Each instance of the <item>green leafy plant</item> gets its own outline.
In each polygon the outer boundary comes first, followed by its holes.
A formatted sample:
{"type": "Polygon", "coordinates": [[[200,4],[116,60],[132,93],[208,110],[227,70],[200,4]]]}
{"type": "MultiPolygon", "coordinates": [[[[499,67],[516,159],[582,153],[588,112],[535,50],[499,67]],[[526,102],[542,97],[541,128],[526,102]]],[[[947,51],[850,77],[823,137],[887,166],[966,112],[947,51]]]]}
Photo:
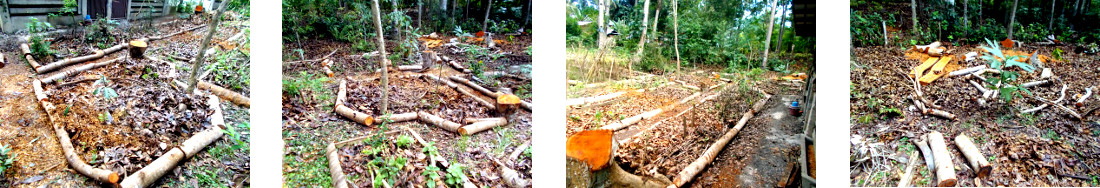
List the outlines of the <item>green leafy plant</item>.
{"type": "Polygon", "coordinates": [[[438,167],[434,166],[428,166],[420,173],[427,178],[425,183],[426,187],[433,188],[437,186],[436,181],[440,179],[440,177],[439,173],[440,169],[438,167]]]}
{"type": "Polygon", "coordinates": [[[96,89],[93,90],[93,95],[102,97],[104,99],[110,100],[115,98],[119,96],[116,91],[108,86],[110,82],[106,77],[100,74],[100,79],[93,83],[92,87],[96,89]]]}
{"type": "Polygon", "coordinates": [[[434,141],[430,141],[432,142],[429,142],[423,147],[422,152],[424,152],[426,153],[430,156],[436,156],[438,155],[438,151],[436,147],[434,146],[435,142],[434,141]]]}
{"type": "Polygon", "coordinates": [[[1057,60],[1063,60],[1063,55],[1064,51],[1060,48],[1055,48],[1053,51],[1053,58],[1057,60]]]}
{"type": "Polygon", "coordinates": [[[447,169],[447,173],[445,175],[445,183],[448,185],[456,187],[457,187],[463,184],[462,178],[464,175],[463,166],[459,164],[456,164],[447,169]]]}
{"type": "Polygon", "coordinates": [[[43,58],[48,56],[52,56],[55,52],[50,49],[51,42],[45,40],[41,34],[54,27],[49,22],[42,22],[37,19],[32,17],[28,23],[26,23],[26,27],[30,35],[29,39],[31,51],[33,56],[37,58],[43,58]]]}
{"type": "Polygon", "coordinates": [[[0,144],[0,174],[3,174],[6,170],[11,168],[18,155],[16,154],[11,153],[11,149],[10,147],[6,145],[0,144]]]}
{"type": "Polygon", "coordinates": [[[399,147],[407,147],[412,143],[414,142],[413,138],[411,136],[405,135],[399,135],[395,141],[395,144],[399,147]]]}
{"type": "MultiPolygon", "coordinates": [[[[226,129],[223,130],[223,133],[228,136],[229,140],[233,145],[229,148],[232,150],[238,150],[245,149],[247,154],[248,148],[249,150],[247,140],[242,139],[242,133],[237,130],[236,126],[226,126],[226,129]]],[[[249,122],[243,122],[238,125],[245,130],[249,130],[250,124],[249,122]]]]}
{"type": "MultiPolygon", "coordinates": [[[[990,53],[982,56],[982,58],[986,60],[991,68],[998,70],[1002,70],[1013,67],[1017,67],[1029,73],[1034,71],[1036,69],[1031,65],[1023,62],[1015,61],[1022,56],[1005,56],[1001,50],[999,44],[986,38],[987,46],[983,46],[981,47],[990,53]]],[[[1030,91],[1026,88],[1011,84],[1010,82],[1015,81],[1018,76],[1018,73],[1014,71],[1002,71],[1002,73],[997,76],[992,76],[986,80],[995,87],[1001,94],[1001,98],[1006,101],[1010,101],[1014,98],[1020,96],[1020,91],[1030,94],[1030,91]]]]}
{"type": "Polygon", "coordinates": [[[460,150],[464,150],[467,148],[470,138],[470,136],[466,135],[464,135],[460,137],[460,139],[455,144],[456,147],[460,150]]]}
{"type": "Polygon", "coordinates": [[[407,162],[407,159],[403,157],[392,157],[392,156],[385,159],[380,158],[376,158],[368,164],[372,167],[378,169],[378,173],[373,180],[375,183],[380,185],[384,181],[391,184],[395,179],[399,172],[403,169],[407,162]]]}

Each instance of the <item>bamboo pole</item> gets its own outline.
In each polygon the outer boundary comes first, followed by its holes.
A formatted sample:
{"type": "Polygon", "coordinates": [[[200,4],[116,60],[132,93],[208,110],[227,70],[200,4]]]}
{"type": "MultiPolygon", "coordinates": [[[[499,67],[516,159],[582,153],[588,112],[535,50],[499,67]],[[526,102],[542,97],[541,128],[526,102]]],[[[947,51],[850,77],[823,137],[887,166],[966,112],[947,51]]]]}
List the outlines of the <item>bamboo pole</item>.
{"type": "Polygon", "coordinates": [[[100,62],[84,64],[76,67],[71,67],[74,69],[66,70],[62,71],[49,76],[41,80],[44,84],[48,84],[57,81],[66,77],[74,75],[80,72],[86,71],[91,69],[108,65],[119,61],[124,59],[124,57],[121,57],[114,59],[100,62]]]}
{"type": "Polygon", "coordinates": [[[936,165],[935,172],[937,179],[936,184],[941,187],[953,187],[957,182],[955,175],[954,165],[952,161],[951,156],[947,148],[943,134],[937,131],[934,131],[928,134],[929,144],[930,148],[932,151],[936,165]]]}
{"type": "Polygon", "coordinates": [[[673,179],[673,183],[666,188],[674,188],[682,186],[692,179],[698,174],[710,163],[714,160],[722,149],[729,143],[754,115],[756,112],[760,111],[767,102],[772,96],[765,92],[761,91],[766,96],[755,104],[750,111],[744,113],[743,117],[739,121],[734,128],[730,129],[727,133],[711,144],[705,152],[700,155],[701,156],[687,166],[673,179]]]}
{"type": "Polygon", "coordinates": [[[955,138],[956,145],[970,163],[971,167],[977,171],[978,177],[988,177],[991,172],[992,167],[976,145],[970,138],[964,134],[961,134],[955,138]]]}

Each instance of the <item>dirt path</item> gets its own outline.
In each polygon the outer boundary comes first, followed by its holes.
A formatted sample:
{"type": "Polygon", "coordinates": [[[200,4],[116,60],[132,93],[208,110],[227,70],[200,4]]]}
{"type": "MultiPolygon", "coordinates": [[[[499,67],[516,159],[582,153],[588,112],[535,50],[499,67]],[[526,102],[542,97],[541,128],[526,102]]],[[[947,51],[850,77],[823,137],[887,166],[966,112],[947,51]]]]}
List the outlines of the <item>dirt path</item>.
{"type": "Polygon", "coordinates": [[[796,92],[787,92],[782,95],[778,95],[768,102],[767,108],[750,120],[746,126],[725,148],[707,170],[703,173],[689,186],[694,187],[771,187],[784,185],[792,173],[797,173],[797,167],[800,139],[799,134],[803,132],[803,127],[804,116],[795,117],[789,115],[788,105],[791,101],[799,99],[799,95],[788,95],[796,92]]]}

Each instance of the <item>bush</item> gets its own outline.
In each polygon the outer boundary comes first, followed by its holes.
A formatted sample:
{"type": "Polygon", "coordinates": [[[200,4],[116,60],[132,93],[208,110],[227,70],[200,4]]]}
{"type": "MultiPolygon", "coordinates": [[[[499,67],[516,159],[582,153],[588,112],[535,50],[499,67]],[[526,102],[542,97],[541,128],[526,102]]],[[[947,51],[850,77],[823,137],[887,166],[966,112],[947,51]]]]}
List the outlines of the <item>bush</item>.
{"type": "Polygon", "coordinates": [[[32,17],[30,22],[26,23],[26,27],[30,35],[30,46],[32,54],[35,58],[43,58],[48,56],[52,56],[54,52],[50,48],[51,42],[45,40],[43,36],[38,34],[40,34],[52,28],[51,24],[47,22],[42,22],[37,19],[32,17]]]}

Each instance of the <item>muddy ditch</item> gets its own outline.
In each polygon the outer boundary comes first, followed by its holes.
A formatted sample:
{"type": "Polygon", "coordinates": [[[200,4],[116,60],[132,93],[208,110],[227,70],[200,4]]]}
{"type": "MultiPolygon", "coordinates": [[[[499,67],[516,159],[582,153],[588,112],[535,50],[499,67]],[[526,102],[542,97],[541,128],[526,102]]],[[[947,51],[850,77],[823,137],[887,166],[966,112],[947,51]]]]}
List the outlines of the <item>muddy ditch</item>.
{"type": "MultiPolygon", "coordinates": [[[[1100,165],[1100,161],[1091,156],[1100,153],[1099,134],[1100,126],[1092,122],[1096,119],[1094,110],[1098,104],[1096,97],[1088,99],[1081,107],[1075,107],[1072,101],[1077,94],[1084,93],[1085,88],[1097,86],[1093,82],[1100,74],[1097,66],[1089,62],[1095,62],[1097,56],[1074,53],[1071,46],[1028,46],[1016,49],[1018,54],[1035,52],[1052,57],[1056,48],[1062,50],[1064,61],[1045,63],[1054,75],[1053,83],[1031,88],[1030,92],[1036,96],[1052,100],[1058,98],[1062,85],[1067,85],[1066,98],[1062,104],[1080,113],[1086,120],[1079,120],[1052,106],[1029,115],[1019,112],[1040,105],[1035,99],[1017,97],[1008,103],[996,96],[994,102],[985,106],[979,103],[982,93],[964,77],[951,77],[941,78],[922,88],[929,100],[958,116],[953,120],[923,115],[910,109],[912,102],[904,98],[913,92],[910,82],[897,71],[906,71],[919,63],[914,60],[906,59],[903,51],[893,47],[861,47],[853,49],[857,66],[852,69],[851,126],[853,160],[862,159],[870,153],[877,155],[854,163],[851,176],[853,186],[895,186],[898,181],[898,176],[888,176],[880,172],[904,169],[910,155],[921,155],[912,149],[913,144],[908,141],[933,131],[942,132],[947,138],[947,147],[957,168],[958,185],[966,186],[1093,186],[1092,179],[1097,173],[1093,167],[1100,165]],[[981,153],[987,157],[994,169],[990,177],[978,178],[952,139],[961,134],[972,137],[981,153]],[[883,113],[883,109],[897,109],[898,113],[883,113]]],[[[1039,80],[1041,70],[1034,73],[1021,72],[1017,83],[1039,80]]],[[[935,181],[931,174],[914,177],[917,187],[935,181]]],[[[964,52],[977,51],[979,46],[966,45],[955,48],[964,52]]],[[[981,65],[981,62],[964,63],[961,68],[981,65]]],[[[928,169],[923,165],[919,165],[918,171],[928,169]]]]}

